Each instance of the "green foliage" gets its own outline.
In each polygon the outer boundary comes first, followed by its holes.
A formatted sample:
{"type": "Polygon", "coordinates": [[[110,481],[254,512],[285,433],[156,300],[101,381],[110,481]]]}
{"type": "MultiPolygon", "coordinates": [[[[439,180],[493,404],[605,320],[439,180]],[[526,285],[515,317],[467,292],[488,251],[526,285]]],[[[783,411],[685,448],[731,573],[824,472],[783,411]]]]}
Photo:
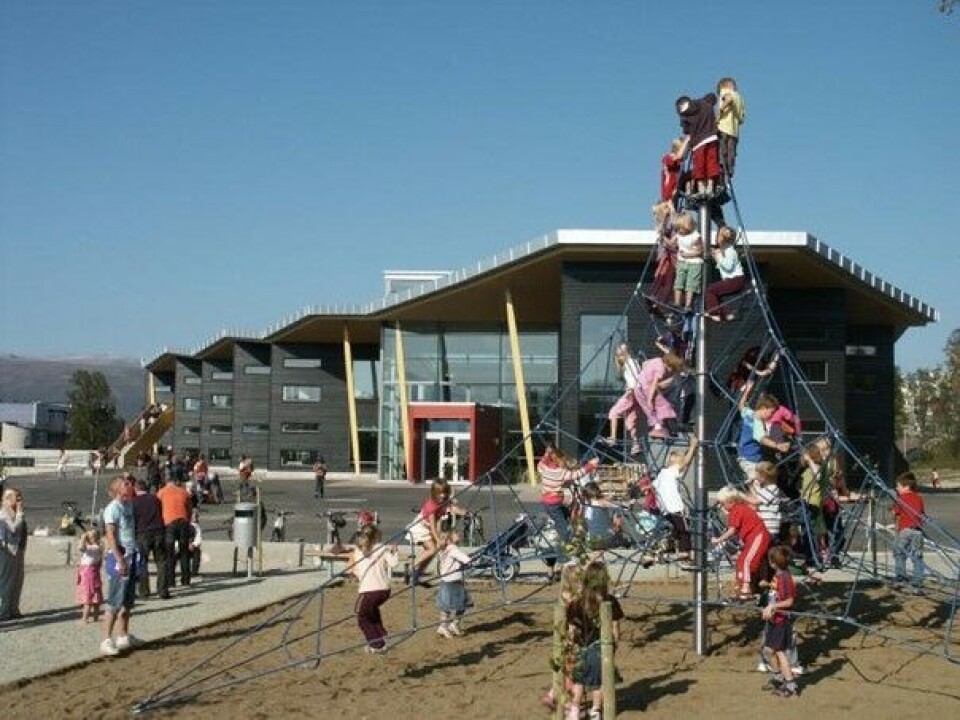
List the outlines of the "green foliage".
{"type": "Polygon", "coordinates": [[[945,357],[943,363],[932,368],[920,368],[902,377],[897,373],[896,408],[899,437],[905,438],[907,446],[920,448],[941,459],[960,459],[960,327],[950,334],[945,349],[945,357]]]}
{"type": "Polygon", "coordinates": [[[108,383],[102,372],[79,370],[74,373],[71,380],[73,388],[68,394],[70,409],[68,420],[70,428],[68,446],[72,448],[92,449],[107,446],[114,441],[122,429],[123,423],[117,415],[116,405],[108,383]]]}

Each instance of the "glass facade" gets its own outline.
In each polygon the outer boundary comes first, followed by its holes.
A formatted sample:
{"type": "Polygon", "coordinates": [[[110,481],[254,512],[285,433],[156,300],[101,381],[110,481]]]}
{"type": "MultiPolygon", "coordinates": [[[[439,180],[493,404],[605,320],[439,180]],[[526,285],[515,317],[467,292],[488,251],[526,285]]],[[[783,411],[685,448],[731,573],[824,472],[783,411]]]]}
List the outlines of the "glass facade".
{"type": "MultiPolygon", "coordinates": [[[[509,337],[506,326],[464,327],[445,327],[433,324],[402,327],[407,396],[408,402],[471,402],[500,406],[500,439],[501,447],[508,448],[520,442],[520,425],[509,337]]],[[[382,386],[380,410],[379,457],[380,478],[397,479],[405,477],[396,350],[396,329],[385,326],[382,337],[382,386]]],[[[555,401],[558,378],[558,333],[554,330],[520,330],[520,347],[532,427],[555,401]]]]}

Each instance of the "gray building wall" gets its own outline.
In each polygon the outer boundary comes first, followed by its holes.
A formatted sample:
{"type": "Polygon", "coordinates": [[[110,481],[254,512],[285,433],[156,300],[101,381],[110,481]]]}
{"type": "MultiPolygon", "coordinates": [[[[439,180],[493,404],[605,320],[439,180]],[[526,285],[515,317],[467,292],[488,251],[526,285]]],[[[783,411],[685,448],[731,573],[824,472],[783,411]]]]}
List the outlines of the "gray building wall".
{"type": "Polygon", "coordinates": [[[293,452],[305,453],[304,465],[309,468],[317,454],[323,454],[331,471],[344,471],[348,470],[349,428],[342,344],[322,344],[310,345],[276,344],[273,348],[271,362],[272,367],[270,404],[271,410],[270,455],[270,468],[295,467],[282,460],[284,455],[293,452]],[[320,386],[320,402],[297,402],[283,399],[284,386],[320,386]],[[284,423],[317,423],[320,431],[302,433],[284,432],[284,423]],[[289,361],[319,359],[320,368],[297,368],[286,366],[289,361]]]}
{"type": "Polygon", "coordinates": [[[174,386],[176,390],[176,408],[173,433],[173,445],[179,454],[188,449],[199,449],[201,439],[199,431],[187,433],[187,429],[200,429],[202,422],[202,407],[203,395],[202,372],[202,361],[188,358],[177,358],[175,368],[174,386]],[[201,410],[187,410],[186,403],[188,399],[201,401],[201,410]]]}
{"type": "Polygon", "coordinates": [[[202,360],[203,402],[201,416],[201,450],[212,463],[225,464],[235,464],[232,453],[234,383],[232,360],[202,360]],[[224,400],[228,406],[223,408],[224,400]],[[214,404],[216,398],[220,404],[214,404]]]}
{"type": "Polygon", "coordinates": [[[272,374],[271,355],[271,345],[264,343],[237,342],[234,347],[233,414],[232,456],[235,466],[242,455],[249,455],[254,461],[255,467],[270,468],[271,378],[272,374]],[[267,426],[267,432],[259,432],[263,425],[267,426]],[[263,375],[263,368],[270,372],[263,375]]]}

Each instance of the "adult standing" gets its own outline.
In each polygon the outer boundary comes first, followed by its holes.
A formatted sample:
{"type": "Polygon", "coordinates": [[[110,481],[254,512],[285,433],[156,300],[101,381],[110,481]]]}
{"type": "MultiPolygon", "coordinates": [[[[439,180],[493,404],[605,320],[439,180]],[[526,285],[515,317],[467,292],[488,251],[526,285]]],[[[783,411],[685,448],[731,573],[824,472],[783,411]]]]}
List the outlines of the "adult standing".
{"type": "Polygon", "coordinates": [[[21,616],[19,605],[24,582],[25,555],[27,538],[27,525],[25,521],[22,495],[19,489],[11,487],[4,490],[0,507],[0,620],[14,619],[21,616]]]}
{"type": "Polygon", "coordinates": [[[114,479],[108,488],[112,501],[104,508],[103,515],[105,530],[107,589],[105,600],[106,610],[102,627],[101,654],[109,656],[118,655],[120,651],[130,648],[136,642],[129,632],[130,615],[135,603],[137,560],[134,509],[133,505],[134,489],[133,479],[125,475],[114,479]],[[115,628],[119,630],[117,637],[113,637],[115,628]]]}
{"type": "Polygon", "coordinates": [[[176,479],[167,483],[157,494],[161,506],[167,557],[167,579],[170,585],[175,585],[175,564],[179,555],[180,563],[180,583],[185,586],[190,586],[190,559],[188,548],[190,541],[190,520],[192,505],[190,494],[183,486],[182,479],[176,479]]]}
{"type": "Polygon", "coordinates": [[[316,462],[313,467],[313,471],[315,476],[315,498],[324,499],[325,487],[325,482],[328,470],[323,454],[319,455],[316,462]]]}
{"type": "Polygon", "coordinates": [[[143,571],[138,580],[138,593],[141,598],[149,597],[150,592],[147,562],[151,552],[157,568],[157,577],[156,592],[161,599],[169,599],[169,587],[164,525],[161,505],[156,496],[148,492],[148,483],[143,479],[138,479],[135,484],[135,495],[133,502],[137,547],[142,557],[143,571]]]}

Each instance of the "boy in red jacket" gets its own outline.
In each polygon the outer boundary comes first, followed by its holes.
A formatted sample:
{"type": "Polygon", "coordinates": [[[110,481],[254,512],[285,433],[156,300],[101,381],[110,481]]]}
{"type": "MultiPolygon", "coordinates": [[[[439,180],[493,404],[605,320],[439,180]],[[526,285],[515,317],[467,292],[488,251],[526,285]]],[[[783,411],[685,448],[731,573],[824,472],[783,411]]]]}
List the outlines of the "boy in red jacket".
{"type": "Polygon", "coordinates": [[[924,520],[924,501],[917,491],[917,481],[913,472],[906,472],[897,477],[896,482],[897,498],[891,510],[896,518],[896,538],[893,546],[894,566],[894,584],[904,585],[907,581],[906,570],[906,561],[909,557],[912,564],[913,574],[910,584],[905,590],[913,594],[919,595],[923,593],[922,587],[924,574],[922,525],[924,520]]]}

